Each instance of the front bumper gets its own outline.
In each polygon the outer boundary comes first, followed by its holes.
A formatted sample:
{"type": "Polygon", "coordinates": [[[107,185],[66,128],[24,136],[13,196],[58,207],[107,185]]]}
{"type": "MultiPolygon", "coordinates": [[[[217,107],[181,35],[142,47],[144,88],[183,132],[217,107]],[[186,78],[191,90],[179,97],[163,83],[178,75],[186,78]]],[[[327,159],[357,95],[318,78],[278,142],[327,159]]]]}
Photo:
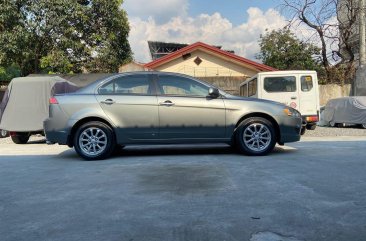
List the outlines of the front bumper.
{"type": "Polygon", "coordinates": [[[300,131],[301,133],[302,123],[302,119],[297,117],[282,117],[279,122],[280,134],[280,138],[279,143],[284,144],[282,143],[294,142],[299,141],[301,136],[300,131]]]}

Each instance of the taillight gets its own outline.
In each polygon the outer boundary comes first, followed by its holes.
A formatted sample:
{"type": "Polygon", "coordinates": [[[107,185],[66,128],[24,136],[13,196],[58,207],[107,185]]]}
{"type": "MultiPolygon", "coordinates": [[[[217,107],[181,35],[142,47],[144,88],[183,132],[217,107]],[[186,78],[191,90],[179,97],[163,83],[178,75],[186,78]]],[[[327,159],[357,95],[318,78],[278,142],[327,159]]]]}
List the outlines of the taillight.
{"type": "Polygon", "coordinates": [[[319,120],[318,116],[307,116],[306,119],[307,122],[318,122],[319,120]]]}
{"type": "Polygon", "coordinates": [[[49,104],[58,104],[58,102],[56,98],[55,97],[51,97],[49,100],[49,104]]]}

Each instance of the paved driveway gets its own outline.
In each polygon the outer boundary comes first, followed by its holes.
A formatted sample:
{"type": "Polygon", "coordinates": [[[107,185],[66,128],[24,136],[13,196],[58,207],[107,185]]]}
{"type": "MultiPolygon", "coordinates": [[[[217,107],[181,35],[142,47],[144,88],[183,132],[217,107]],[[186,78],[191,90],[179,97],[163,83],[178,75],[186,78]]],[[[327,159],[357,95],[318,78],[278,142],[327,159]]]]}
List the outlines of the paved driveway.
{"type": "Polygon", "coordinates": [[[129,147],[118,155],[105,161],[87,162],[78,158],[74,151],[57,145],[51,146],[36,142],[26,145],[0,144],[0,241],[41,240],[83,240],[87,241],[96,240],[136,241],[143,240],[192,241],[219,240],[283,241],[314,240],[366,240],[366,137],[341,138],[307,138],[303,141],[276,148],[273,154],[263,157],[249,157],[236,154],[227,145],[129,147]]]}

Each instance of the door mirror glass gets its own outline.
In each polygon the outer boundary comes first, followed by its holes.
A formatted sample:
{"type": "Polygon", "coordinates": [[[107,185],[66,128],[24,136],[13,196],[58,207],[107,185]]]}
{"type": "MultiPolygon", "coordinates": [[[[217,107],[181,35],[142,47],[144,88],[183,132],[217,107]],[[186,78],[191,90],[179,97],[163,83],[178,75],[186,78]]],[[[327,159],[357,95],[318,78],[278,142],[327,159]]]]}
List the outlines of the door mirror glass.
{"type": "Polygon", "coordinates": [[[220,95],[219,90],[216,88],[210,87],[208,93],[209,96],[213,98],[218,98],[220,95]]]}

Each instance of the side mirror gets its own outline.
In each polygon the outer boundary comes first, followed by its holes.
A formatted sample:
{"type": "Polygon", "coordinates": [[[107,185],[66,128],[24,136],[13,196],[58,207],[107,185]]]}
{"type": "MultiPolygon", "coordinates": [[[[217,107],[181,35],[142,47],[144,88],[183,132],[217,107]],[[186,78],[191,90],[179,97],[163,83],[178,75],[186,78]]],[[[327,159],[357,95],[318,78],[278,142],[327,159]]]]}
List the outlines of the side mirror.
{"type": "Polygon", "coordinates": [[[218,98],[220,95],[219,90],[216,88],[210,87],[208,92],[208,96],[212,98],[218,98]]]}

